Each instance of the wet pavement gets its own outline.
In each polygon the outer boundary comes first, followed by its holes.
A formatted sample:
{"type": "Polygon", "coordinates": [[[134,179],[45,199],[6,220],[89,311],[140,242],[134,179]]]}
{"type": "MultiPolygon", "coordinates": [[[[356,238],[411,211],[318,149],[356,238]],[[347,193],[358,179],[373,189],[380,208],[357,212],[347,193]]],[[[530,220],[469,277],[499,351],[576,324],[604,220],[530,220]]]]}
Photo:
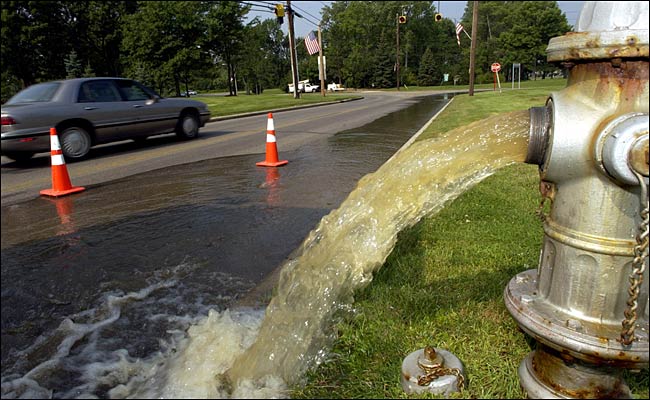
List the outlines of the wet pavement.
{"type": "MultiPolygon", "coordinates": [[[[81,193],[57,199],[43,197],[2,208],[2,377],[16,378],[53,356],[60,341],[52,334],[65,318],[93,322],[99,317],[87,311],[99,312],[108,296],[136,292],[155,286],[162,293],[121,311],[120,319],[100,333],[96,342],[108,350],[124,348],[133,356],[145,356],[155,351],[171,329],[184,329],[188,321],[144,323],[143,315],[159,313],[168,316],[198,315],[206,310],[227,308],[266,279],[299,245],[321,218],[339,205],[353,189],[360,178],[378,168],[418,131],[453,95],[422,97],[417,103],[364,126],[323,138],[292,151],[280,153],[280,158],[290,161],[286,166],[274,168],[258,167],[260,154],[212,159],[156,170],[94,186],[81,193]]],[[[74,374],[63,367],[60,376],[50,376],[48,385],[60,391],[74,386],[74,374]]]]}

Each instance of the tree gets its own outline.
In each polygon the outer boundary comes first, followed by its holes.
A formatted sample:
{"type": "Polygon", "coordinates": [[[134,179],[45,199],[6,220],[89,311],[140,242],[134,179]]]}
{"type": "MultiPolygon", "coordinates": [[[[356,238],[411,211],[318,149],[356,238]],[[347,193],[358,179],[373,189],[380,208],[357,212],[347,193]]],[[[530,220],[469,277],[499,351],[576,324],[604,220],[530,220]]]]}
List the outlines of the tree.
{"type": "Polygon", "coordinates": [[[423,86],[432,86],[439,82],[436,78],[436,69],[434,56],[431,48],[427,48],[421,59],[417,77],[418,81],[418,85],[423,86]]]}
{"type": "Polygon", "coordinates": [[[176,95],[180,95],[182,82],[186,91],[191,71],[204,60],[202,47],[206,30],[204,18],[206,3],[191,1],[152,1],[142,3],[136,13],[125,16],[122,48],[127,56],[128,72],[135,73],[137,69],[143,67],[151,70],[150,76],[157,90],[163,94],[171,85],[176,95]]]}
{"type": "Polygon", "coordinates": [[[229,85],[229,89],[230,95],[236,95],[237,91],[236,80],[237,62],[240,56],[243,42],[244,28],[243,20],[251,7],[235,1],[218,1],[216,2],[208,2],[209,8],[206,17],[206,27],[207,39],[205,42],[205,48],[215,56],[217,62],[223,62],[228,69],[229,85]]]}
{"type": "Polygon", "coordinates": [[[391,45],[392,41],[389,42],[383,33],[378,44],[378,49],[380,49],[375,60],[375,67],[371,81],[371,86],[378,88],[386,88],[395,87],[396,82],[395,63],[395,57],[394,50],[391,45]]]}
{"type": "MultiPolygon", "coordinates": [[[[486,79],[492,80],[489,70],[490,65],[497,61],[503,66],[517,62],[524,68],[531,70],[539,68],[547,70],[555,70],[554,66],[547,66],[543,62],[546,58],[546,49],[550,38],[566,34],[571,28],[555,1],[480,1],[479,6],[479,23],[477,29],[477,44],[476,71],[482,71],[486,79]],[[537,60],[542,61],[541,65],[537,60]]],[[[473,2],[468,2],[463,18],[463,26],[471,28],[471,18],[473,10],[473,2]]]]}
{"type": "Polygon", "coordinates": [[[68,14],[68,27],[70,42],[78,54],[82,62],[90,64],[91,68],[101,76],[122,76],[124,59],[121,52],[122,36],[122,28],[125,16],[132,14],[138,10],[138,4],[134,1],[110,1],[88,1],[78,2],[72,1],[64,2],[65,8],[68,14]]]}
{"type": "Polygon", "coordinates": [[[91,66],[89,62],[88,62],[83,72],[83,77],[95,77],[96,75],[91,66]]]}
{"type": "Polygon", "coordinates": [[[421,58],[427,47],[432,47],[432,51],[441,57],[441,63],[449,63],[460,52],[451,46],[456,40],[447,30],[451,22],[443,24],[434,22],[435,9],[431,1],[371,1],[367,2],[345,1],[337,1],[323,9],[324,36],[328,38],[328,69],[345,80],[352,80],[345,83],[349,86],[367,86],[371,85],[384,86],[389,81],[395,82],[397,15],[406,15],[407,22],[400,26],[400,71],[400,81],[415,81],[414,71],[418,71],[421,58]],[[377,65],[369,68],[367,62],[372,62],[377,65]],[[438,48],[451,50],[437,52],[438,48]]]}
{"type": "Polygon", "coordinates": [[[255,94],[260,94],[265,88],[279,86],[279,79],[284,74],[278,74],[278,64],[287,61],[282,59],[284,53],[282,49],[283,35],[281,28],[275,20],[269,19],[261,22],[255,18],[244,30],[244,34],[247,39],[243,45],[243,49],[239,65],[239,75],[242,79],[246,87],[247,95],[252,90],[255,94]]]}
{"type": "Polygon", "coordinates": [[[66,71],[66,79],[77,78],[81,77],[83,72],[82,69],[82,65],[79,59],[75,50],[72,50],[64,62],[66,71]]]}
{"type": "Polygon", "coordinates": [[[66,75],[62,54],[69,54],[69,48],[66,34],[65,13],[61,3],[56,1],[1,1],[1,17],[2,21],[1,42],[2,71],[14,76],[21,81],[23,88],[39,81],[62,78],[66,75]]]}

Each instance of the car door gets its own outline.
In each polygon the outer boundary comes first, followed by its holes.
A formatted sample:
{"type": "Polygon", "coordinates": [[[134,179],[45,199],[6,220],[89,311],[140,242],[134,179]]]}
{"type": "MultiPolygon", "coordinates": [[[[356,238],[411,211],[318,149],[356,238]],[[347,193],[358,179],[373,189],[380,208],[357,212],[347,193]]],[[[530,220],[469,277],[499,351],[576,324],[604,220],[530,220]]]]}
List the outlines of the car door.
{"type": "Polygon", "coordinates": [[[174,129],[178,116],[177,111],[168,107],[165,102],[161,102],[157,96],[138,82],[131,80],[117,80],[116,83],[121,92],[123,97],[135,116],[137,126],[132,127],[130,134],[138,136],[149,136],[169,132],[174,129]]]}
{"type": "Polygon", "coordinates": [[[135,115],[129,110],[113,80],[107,79],[93,79],[80,83],[77,103],[79,115],[92,123],[95,129],[96,142],[103,143],[120,139],[129,126],[133,124],[135,115]]]}

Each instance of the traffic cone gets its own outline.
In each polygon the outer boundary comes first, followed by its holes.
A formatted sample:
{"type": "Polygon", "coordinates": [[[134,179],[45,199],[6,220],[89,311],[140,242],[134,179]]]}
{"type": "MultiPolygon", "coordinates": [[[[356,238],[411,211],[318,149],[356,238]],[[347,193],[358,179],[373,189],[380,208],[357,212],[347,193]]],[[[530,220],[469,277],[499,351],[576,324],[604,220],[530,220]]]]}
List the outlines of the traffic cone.
{"type": "Polygon", "coordinates": [[[275,167],[284,165],[289,162],[286,160],[279,161],[277,148],[276,143],[276,138],[275,133],[272,113],[269,113],[268,116],[267,130],[266,141],[266,157],[265,161],[259,162],[255,165],[259,166],[275,167]]]}
{"type": "Polygon", "coordinates": [[[83,187],[73,187],[71,184],[64,158],[62,152],[57,133],[55,128],[50,128],[51,152],[52,178],[52,189],[41,190],[39,194],[48,196],[57,197],[79,192],[86,189],[83,187]]]}

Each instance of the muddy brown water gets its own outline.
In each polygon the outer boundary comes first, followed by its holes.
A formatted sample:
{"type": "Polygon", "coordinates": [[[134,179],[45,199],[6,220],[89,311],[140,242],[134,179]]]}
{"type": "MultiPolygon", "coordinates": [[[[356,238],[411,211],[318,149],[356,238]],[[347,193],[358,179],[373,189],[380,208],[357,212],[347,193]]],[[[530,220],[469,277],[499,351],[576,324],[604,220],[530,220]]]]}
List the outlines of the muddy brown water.
{"type": "Polygon", "coordinates": [[[108,398],[109,391],[123,382],[119,379],[87,378],[88,366],[122,357],[147,358],[179,340],[183,331],[213,310],[223,310],[235,303],[272,273],[303,240],[323,216],[340,205],[362,176],[377,169],[453,97],[448,95],[420,97],[414,104],[362,127],[342,132],[291,152],[283,152],[279,142],[280,157],[290,163],[277,169],[254,166],[265,157],[261,154],[214,159],[162,169],[90,187],[82,193],[58,199],[40,198],[2,208],[2,392],[4,397],[40,395],[67,398],[82,394],[108,398]]]}

